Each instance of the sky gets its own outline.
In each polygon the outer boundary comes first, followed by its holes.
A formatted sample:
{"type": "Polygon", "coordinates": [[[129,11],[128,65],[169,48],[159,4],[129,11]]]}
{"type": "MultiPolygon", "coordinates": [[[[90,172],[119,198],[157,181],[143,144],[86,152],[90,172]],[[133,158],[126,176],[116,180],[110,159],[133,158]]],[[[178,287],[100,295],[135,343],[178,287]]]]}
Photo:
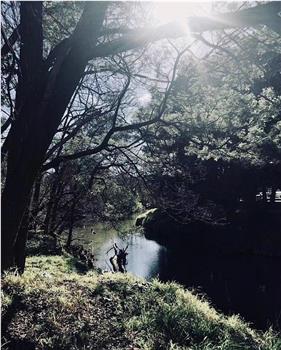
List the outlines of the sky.
{"type": "Polygon", "coordinates": [[[155,17],[161,22],[165,23],[171,21],[179,21],[183,20],[187,17],[192,16],[208,16],[211,12],[212,6],[212,2],[154,2],[153,4],[155,17]]]}

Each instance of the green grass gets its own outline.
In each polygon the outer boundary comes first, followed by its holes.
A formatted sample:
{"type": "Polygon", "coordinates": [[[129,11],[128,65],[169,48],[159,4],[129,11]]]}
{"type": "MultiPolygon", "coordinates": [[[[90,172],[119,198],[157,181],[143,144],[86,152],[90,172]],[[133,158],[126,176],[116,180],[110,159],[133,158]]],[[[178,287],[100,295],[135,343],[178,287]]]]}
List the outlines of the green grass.
{"type": "Polygon", "coordinates": [[[2,286],[2,337],[2,349],[9,349],[152,349],[226,350],[281,350],[281,340],[270,331],[265,333],[255,331],[237,316],[227,317],[219,313],[205,301],[174,283],[162,283],[156,280],[150,283],[127,274],[99,274],[92,272],[82,275],[78,274],[73,267],[73,262],[69,259],[59,256],[48,257],[38,256],[27,258],[27,270],[21,277],[11,273],[3,277],[2,286]]]}

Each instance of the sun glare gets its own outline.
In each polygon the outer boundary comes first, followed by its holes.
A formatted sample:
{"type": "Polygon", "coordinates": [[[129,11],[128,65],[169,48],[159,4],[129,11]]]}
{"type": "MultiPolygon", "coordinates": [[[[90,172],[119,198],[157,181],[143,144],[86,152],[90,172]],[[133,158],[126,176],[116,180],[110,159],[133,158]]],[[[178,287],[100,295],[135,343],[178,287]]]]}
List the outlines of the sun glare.
{"type": "Polygon", "coordinates": [[[194,16],[201,16],[208,17],[211,13],[212,2],[153,2],[153,10],[155,19],[160,23],[175,22],[182,23],[187,17],[194,16]]]}
{"type": "Polygon", "coordinates": [[[155,22],[159,25],[169,23],[175,23],[185,35],[186,39],[191,42],[193,38],[187,21],[188,17],[211,17],[212,7],[212,2],[191,2],[187,1],[183,2],[156,2],[158,1],[152,3],[152,7],[153,15],[155,22]]]}

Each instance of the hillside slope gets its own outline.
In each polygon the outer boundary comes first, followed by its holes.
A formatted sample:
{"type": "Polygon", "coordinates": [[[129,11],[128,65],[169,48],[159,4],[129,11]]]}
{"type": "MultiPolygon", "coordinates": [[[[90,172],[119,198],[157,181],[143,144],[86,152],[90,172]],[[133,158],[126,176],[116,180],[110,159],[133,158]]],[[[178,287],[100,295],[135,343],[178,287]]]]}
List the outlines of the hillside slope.
{"type": "Polygon", "coordinates": [[[227,317],[219,313],[206,301],[174,283],[161,283],[156,280],[149,282],[134,277],[128,274],[100,274],[92,272],[82,275],[75,271],[71,259],[60,256],[49,257],[40,256],[27,258],[27,271],[21,276],[7,274],[2,281],[2,349],[63,349],[150,349],[239,350],[274,350],[281,349],[281,340],[270,332],[260,333],[252,329],[236,316],[227,317]]]}

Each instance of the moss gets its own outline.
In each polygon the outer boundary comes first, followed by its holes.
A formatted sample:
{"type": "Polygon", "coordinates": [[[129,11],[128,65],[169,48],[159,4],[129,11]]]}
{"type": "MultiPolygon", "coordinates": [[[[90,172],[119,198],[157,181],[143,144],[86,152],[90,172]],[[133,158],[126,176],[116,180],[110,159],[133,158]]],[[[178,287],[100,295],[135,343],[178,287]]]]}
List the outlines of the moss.
{"type": "Polygon", "coordinates": [[[3,349],[126,349],[130,348],[145,349],[185,349],[212,350],[216,349],[227,350],[244,349],[275,350],[280,349],[281,341],[273,332],[261,333],[254,330],[237,316],[227,317],[219,313],[206,301],[175,283],[162,283],[157,280],[148,282],[128,274],[99,274],[92,272],[81,276],[72,268],[71,261],[60,256],[27,258],[27,271],[21,276],[10,274],[4,276],[2,284],[3,338],[3,349]]]}

